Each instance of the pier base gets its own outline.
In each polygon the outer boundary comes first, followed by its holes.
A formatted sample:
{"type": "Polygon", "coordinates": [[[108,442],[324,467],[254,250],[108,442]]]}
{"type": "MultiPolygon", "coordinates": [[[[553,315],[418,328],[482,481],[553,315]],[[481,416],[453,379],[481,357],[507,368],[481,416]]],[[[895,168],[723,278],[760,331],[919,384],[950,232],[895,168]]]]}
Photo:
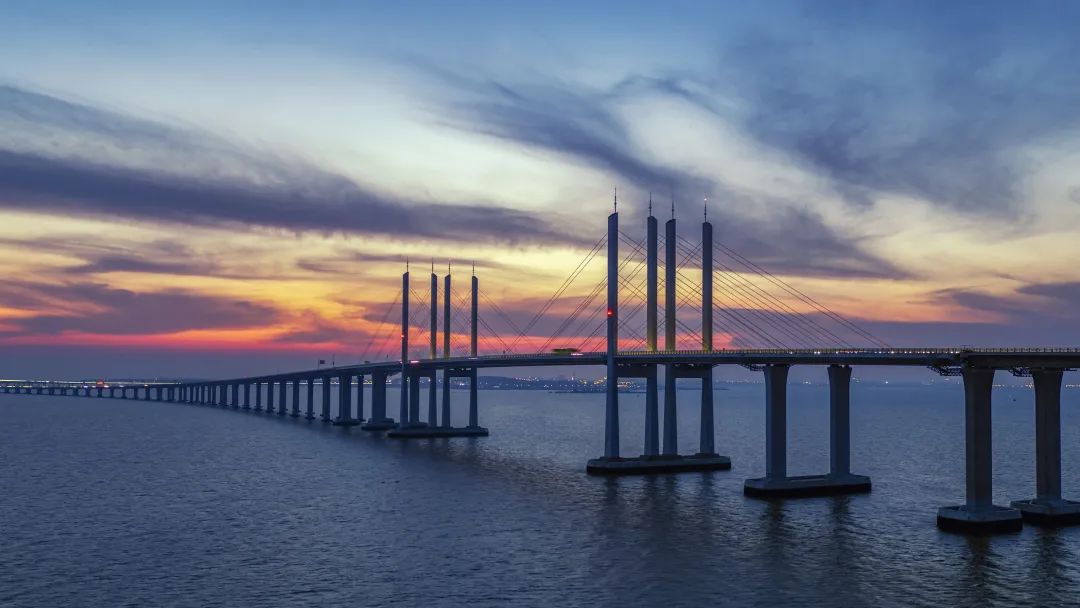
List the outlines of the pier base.
{"type": "Polygon", "coordinates": [[[1080,525],[1080,502],[1064,500],[1048,501],[1041,501],[1037,499],[1017,501],[1011,502],[1011,507],[1019,511],[1024,521],[1037,526],[1048,527],[1062,527],[1076,525],[1080,525]]]}
{"type": "Polygon", "coordinates": [[[465,437],[482,437],[490,435],[488,429],[483,427],[430,427],[425,426],[421,427],[395,428],[386,433],[386,437],[403,439],[424,438],[465,437]]]}
{"type": "Polygon", "coordinates": [[[391,418],[385,418],[381,419],[371,419],[360,427],[361,429],[367,431],[380,431],[393,429],[397,427],[397,423],[391,418]]]}
{"type": "Polygon", "coordinates": [[[959,505],[939,508],[937,515],[937,525],[941,530],[969,534],[989,534],[1011,532],[1019,532],[1022,528],[1023,523],[1021,512],[1016,509],[992,505],[975,507],[967,505],[959,505]]]}
{"type": "Polygon", "coordinates": [[[744,495],[751,497],[770,498],[806,497],[844,495],[848,494],[867,493],[871,491],[871,481],[869,477],[851,474],[843,475],[825,475],[796,476],[777,479],[762,478],[748,479],[744,482],[744,495]]]}
{"type": "Polygon", "coordinates": [[[618,475],[643,475],[722,470],[731,470],[730,458],[713,454],[697,454],[690,456],[667,455],[649,456],[642,456],[635,458],[611,458],[603,457],[589,460],[586,467],[586,472],[591,475],[613,476],[618,475]]]}
{"type": "Polygon", "coordinates": [[[333,420],[332,424],[335,426],[357,426],[363,423],[362,419],[344,418],[340,418],[340,417],[333,420]]]}

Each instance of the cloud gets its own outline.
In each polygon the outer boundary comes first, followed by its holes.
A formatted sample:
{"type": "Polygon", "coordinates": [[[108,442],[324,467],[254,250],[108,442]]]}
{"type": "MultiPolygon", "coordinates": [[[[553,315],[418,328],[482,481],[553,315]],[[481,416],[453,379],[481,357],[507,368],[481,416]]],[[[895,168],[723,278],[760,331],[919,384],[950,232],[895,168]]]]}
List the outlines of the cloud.
{"type": "Polygon", "coordinates": [[[266,326],[278,322],[281,315],[276,309],[262,304],[182,291],[169,291],[153,293],[139,293],[90,282],[76,282],[43,284],[20,281],[6,281],[0,288],[0,299],[9,306],[33,310],[41,313],[36,316],[11,320],[21,334],[47,335],[68,332],[121,335],[158,334],[200,329],[228,329],[266,326]]]}
{"type": "Polygon", "coordinates": [[[285,160],[232,145],[216,137],[139,120],[11,87],[0,88],[0,128],[10,127],[19,134],[0,149],[0,208],[192,225],[277,228],[288,231],[379,235],[397,238],[498,243],[541,243],[582,244],[572,230],[555,226],[527,212],[486,204],[442,204],[405,199],[367,189],[344,177],[296,160],[285,160]]]}
{"type": "Polygon", "coordinates": [[[993,313],[1003,319],[1015,322],[1022,327],[1038,323],[1044,321],[1057,324],[1064,320],[1080,320],[1080,313],[1074,304],[1080,297],[1080,282],[1049,282],[1022,285],[1009,294],[991,294],[972,289],[957,288],[941,290],[934,293],[932,297],[947,303],[959,305],[970,310],[993,313]]]}
{"type": "Polygon", "coordinates": [[[449,104],[448,113],[440,111],[440,120],[456,129],[477,133],[560,155],[616,175],[621,180],[647,191],[672,192],[682,200],[698,200],[705,195],[741,203],[732,207],[754,209],[753,215],[743,215],[725,207],[709,209],[727,245],[779,272],[812,275],[838,276],[903,277],[905,272],[863,250],[855,240],[839,234],[825,223],[821,216],[801,203],[733,189],[712,179],[647,159],[633,142],[628,127],[612,108],[618,99],[644,91],[657,91],[707,104],[701,94],[683,86],[674,78],[640,78],[623,81],[605,91],[593,91],[558,82],[543,82],[520,85],[462,75],[414,59],[411,65],[457,93],[458,99],[449,104]]]}
{"type": "Polygon", "coordinates": [[[1080,282],[1053,282],[1049,283],[1033,284],[1026,285],[1017,290],[1021,293],[1043,297],[1059,301],[1058,303],[1067,305],[1069,311],[1075,310],[1076,302],[1080,301],[1080,282]]]}
{"type": "MultiPolygon", "coordinates": [[[[1026,170],[1019,153],[1023,147],[1080,126],[1080,109],[1075,102],[1080,76],[1073,68],[1073,59],[1080,50],[1080,41],[1066,28],[1055,26],[1077,18],[1002,4],[955,10],[907,4],[840,6],[828,3],[810,8],[799,21],[746,32],[722,48],[715,73],[707,78],[714,88],[741,101],[740,125],[757,139],[787,153],[812,170],[831,179],[848,200],[866,202],[885,192],[915,196],[935,204],[973,212],[1015,212],[1020,203],[1020,182],[1026,170]]],[[[1076,14],[1075,7],[1055,6],[1076,14]]]]}
{"type": "MultiPolygon", "coordinates": [[[[318,257],[302,258],[295,263],[297,267],[308,272],[332,274],[358,274],[367,265],[375,265],[387,263],[400,265],[402,272],[410,256],[403,254],[382,254],[365,251],[345,251],[338,254],[318,257]]],[[[478,269],[521,270],[521,266],[502,263],[495,260],[461,260],[456,263],[451,260],[451,270],[456,277],[468,277],[473,266],[478,269]]],[[[413,267],[418,272],[430,267],[424,264],[424,260],[430,260],[431,256],[412,255],[413,267]]],[[[435,272],[441,276],[446,273],[446,258],[435,257],[435,272]]]]}

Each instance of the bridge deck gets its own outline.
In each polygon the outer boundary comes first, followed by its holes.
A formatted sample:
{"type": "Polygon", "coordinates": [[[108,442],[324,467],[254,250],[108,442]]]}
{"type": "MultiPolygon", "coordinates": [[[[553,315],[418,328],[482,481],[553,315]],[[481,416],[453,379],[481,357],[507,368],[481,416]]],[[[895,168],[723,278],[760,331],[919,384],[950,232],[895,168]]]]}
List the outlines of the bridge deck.
{"type": "MultiPolygon", "coordinates": [[[[619,365],[677,364],[690,365],[739,365],[750,366],[774,364],[798,365],[905,366],[952,368],[963,366],[998,369],[1031,368],[1064,369],[1080,368],[1080,348],[842,348],[817,349],[756,349],[696,351],[620,351],[615,358],[619,365]]],[[[426,370],[454,368],[495,368],[606,365],[606,352],[589,353],[513,354],[410,360],[408,365],[411,370],[426,370]]],[[[333,377],[344,374],[401,373],[401,361],[382,361],[248,377],[203,381],[208,382],[258,382],[292,380],[313,377],[333,377]]],[[[27,380],[2,380],[0,384],[33,383],[27,380]]],[[[165,386],[177,383],[139,383],[138,386],[165,386]]],[[[54,387],[65,383],[49,382],[54,387]]],[[[86,384],[74,382],[68,384],[82,386],[86,384]]]]}

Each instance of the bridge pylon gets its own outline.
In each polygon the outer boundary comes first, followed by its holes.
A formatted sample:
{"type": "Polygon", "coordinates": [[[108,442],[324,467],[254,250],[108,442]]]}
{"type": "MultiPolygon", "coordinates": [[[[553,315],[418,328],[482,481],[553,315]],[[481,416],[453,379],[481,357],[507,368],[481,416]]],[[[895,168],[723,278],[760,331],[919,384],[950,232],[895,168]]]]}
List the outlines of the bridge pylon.
{"type": "MultiPolygon", "coordinates": [[[[438,276],[432,272],[430,279],[430,339],[428,360],[412,362],[408,358],[408,272],[403,277],[402,338],[402,406],[398,425],[387,432],[387,437],[398,439],[412,439],[442,437],[469,437],[488,436],[489,430],[478,425],[477,388],[477,371],[476,366],[438,366],[438,276]],[[451,419],[451,380],[455,377],[469,378],[469,424],[464,427],[453,427],[451,419]],[[421,378],[428,378],[428,413],[426,423],[419,420],[419,394],[421,378]],[[437,399],[438,369],[442,367],[442,424],[438,419],[437,399]]],[[[450,318],[452,297],[451,286],[451,277],[448,273],[444,279],[443,359],[450,359],[450,347],[451,329],[450,318]]],[[[477,354],[478,320],[478,280],[474,273],[471,279],[471,302],[470,357],[475,358],[477,354]]]]}
{"type": "MultiPolygon", "coordinates": [[[[619,272],[619,228],[618,213],[614,212],[608,216],[607,255],[607,302],[605,440],[604,456],[587,462],[586,472],[596,475],[657,474],[710,470],[727,470],[731,468],[730,458],[714,453],[712,363],[665,363],[663,452],[658,454],[657,373],[656,364],[627,364],[619,362],[619,272]],[[642,378],[646,379],[645,453],[635,458],[623,458],[620,453],[618,382],[620,378],[642,378]],[[700,446],[698,453],[687,456],[678,454],[676,384],[677,378],[699,378],[702,384],[700,446]]],[[[676,352],[676,288],[677,274],[676,248],[677,240],[675,217],[666,222],[665,295],[665,352],[676,352]]],[[[646,330],[648,351],[656,353],[657,261],[657,240],[656,219],[650,214],[647,220],[647,246],[646,330]]],[[[703,235],[711,247],[712,225],[705,221],[703,235]]],[[[702,271],[712,277],[711,255],[702,271]]],[[[711,325],[711,303],[703,319],[711,325]]],[[[711,287],[706,297],[711,300],[711,287]]]]}

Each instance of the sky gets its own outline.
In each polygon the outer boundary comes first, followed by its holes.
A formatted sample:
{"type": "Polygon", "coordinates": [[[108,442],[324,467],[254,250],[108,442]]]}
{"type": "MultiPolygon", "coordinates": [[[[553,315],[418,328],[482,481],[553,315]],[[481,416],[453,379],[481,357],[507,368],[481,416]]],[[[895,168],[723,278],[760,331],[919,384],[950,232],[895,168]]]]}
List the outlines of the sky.
{"type": "MultiPolygon", "coordinates": [[[[217,377],[310,368],[320,359],[350,362],[388,356],[396,350],[393,307],[407,259],[421,295],[431,266],[455,277],[455,329],[466,321],[458,312],[474,262],[489,322],[523,327],[603,235],[617,187],[622,230],[641,239],[650,193],[665,220],[673,200],[681,234],[694,243],[706,208],[719,241],[891,345],[1071,346],[1080,344],[1077,226],[1080,222],[1080,75],[1075,66],[1079,4],[1068,2],[542,2],[0,2],[0,320],[0,377],[163,375],[217,377]]],[[[594,264],[521,344],[539,345],[603,274],[594,264]]],[[[750,344],[737,327],[720,328],[720,344],[750,344]]],[[[483,331],[482,351],[505,347],[483,331]]],[[[792,300],[793,314],[817,315],[792,300]]],[[[579,344],[587,330],[558,343],[579,344]]]]}

